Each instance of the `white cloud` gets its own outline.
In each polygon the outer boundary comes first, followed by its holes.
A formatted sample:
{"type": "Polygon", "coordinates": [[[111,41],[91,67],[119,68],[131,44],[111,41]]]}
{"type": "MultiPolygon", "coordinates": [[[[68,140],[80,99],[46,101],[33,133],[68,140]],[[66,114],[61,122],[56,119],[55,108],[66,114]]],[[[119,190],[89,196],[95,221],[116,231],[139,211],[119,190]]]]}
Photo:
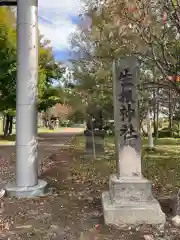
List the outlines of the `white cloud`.
{"type": "Polygon", "coordinates": [[[80,1],[82,0],[39,0],[39,27],[40,31],[45,37],[46,38],[50,40],[53,47],[53,48],[57,50],[61,50],[69,47],[68,40],[69,35],[75,31],[76,27],[68,18],[68,16],[76,16],[80,13],[82,5],[80,1]]]}
{"type": "Polygon", "coordinates": [[[55,11],[60,12],[65,12],[69,11],[68,12],[73,14],[75,11],[75,13],[79,12],[81,4],[81,1],[79,0],[63,0],[65,1],[59,0],[54,0],[48,1],[50,0],[39,0],[39,6],[40,8],[44,8],[55,11]]]}

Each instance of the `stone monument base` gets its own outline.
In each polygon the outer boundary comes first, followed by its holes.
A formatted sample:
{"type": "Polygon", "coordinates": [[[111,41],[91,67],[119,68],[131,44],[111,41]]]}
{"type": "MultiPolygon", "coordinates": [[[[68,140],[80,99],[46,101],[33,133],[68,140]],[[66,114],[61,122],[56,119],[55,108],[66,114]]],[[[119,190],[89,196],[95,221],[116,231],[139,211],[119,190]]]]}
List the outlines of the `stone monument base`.
{"type": "Polygon", "coordinates": [[[145,224],[160,225],[164,224],[166,220],[165,214],[163,213],[159,204],[157,200],[152,196],[151,187],[151,183],[147,179],[138,177],[116,178],[118,177],[114,174],[110,176],[109,186],[110,188],[109,192],[102,193],[102,203],[103,207],[105,224],[110,224],[119,226],[128,225],[136,225],[145,224]]]}
{"type": "Polygon", "coordinates": [[[46,181],[42,180],[38,180],[38,184],[34,186],[30,187],[19,187],[14,183],[8,183],[5,187],[6,193],[9,197],[24,198],[31,198],[35,197],[44,196],[45,190],[45,189],[47,186],[47,185],[46,181]]]}

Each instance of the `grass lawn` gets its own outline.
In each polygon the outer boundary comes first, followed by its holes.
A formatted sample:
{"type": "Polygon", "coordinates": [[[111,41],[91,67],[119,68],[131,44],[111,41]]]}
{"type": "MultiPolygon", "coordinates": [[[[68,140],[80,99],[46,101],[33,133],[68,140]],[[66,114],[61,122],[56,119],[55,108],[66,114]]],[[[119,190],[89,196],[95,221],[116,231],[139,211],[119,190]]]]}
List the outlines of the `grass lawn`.
{"type": "Polygon", "coordinates": [[[9,136],[5,137],[1,134],[0,135],[0,145],[13,144],[15,143],[15,138],[16,138],[15,134],[13,134],[9,136]]]}
{"type": "MultiPolygon", "coordinates": [[[[1,131],[0,136],[0,145],[7,144],[14,144],[15,142],[16,137],[15,132],[14,130],[13,133],[13,134],[9,136],[5,137],[3,137],[3,133],[1,131]]],[[[50,130],[46,128],[39,128],[38,131],[38,133],[50,133],[57,132],[61,132],[66,128],[60,128],[52,130],[50,130]]]]}
{"type": "MultiPolygon", "coordinates": [[[[171,139],[166,138],[162,139],[158,139],[156,143],[156,148],[151,151],[146,150],[145,146],[147,146],[147,140],[145,139],[142,140],[142,167],[143,175],[148,179],[152,181],[153,185],[152,185],[155,195],[160,195],[165,193],[169,193],[176,192],[178,187],[180,189],[180,139],[171,139]]],[[[83,154],[84,148],[84,137],[77,137],[74,141],[74,152],[75,160],[73,164],[72,171],[74,172],[74,176],[79,178],[79,181],[82,181],[88,177],[92,181],[96,184],[96,183],[100,182],[108,184],[109,173],[115,172],[115,152],[114,139],[111,137],[107,137],[105,140],[105,155],[96,159],[97,160],[90,159],[86,159],[83,154]]]]}

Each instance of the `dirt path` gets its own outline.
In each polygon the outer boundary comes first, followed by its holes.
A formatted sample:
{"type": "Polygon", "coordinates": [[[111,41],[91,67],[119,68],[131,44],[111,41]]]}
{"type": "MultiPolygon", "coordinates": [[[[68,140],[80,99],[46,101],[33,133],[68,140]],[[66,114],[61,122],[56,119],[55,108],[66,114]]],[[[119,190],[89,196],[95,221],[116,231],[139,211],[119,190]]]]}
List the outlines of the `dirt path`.
{"type": "Polygon", "coordinates": [[[0,235],[0,239],[13,239],[26,240],[30,239],[35,240],[61,240],[65,239],[70,240],[93,240],[97,239],[108,240],[139,240],[143,239],[148,240],[178,240],[180,235],[177,233],[177,229],[167,227],[166,234],[166,238],[163,231],[155,232],[151,227],[143,226],[139,228],[128,228],[122,231],[115,228],[105,226],[103,222],[103,216],[100,197],[102,190],[108,186],[104,185],[94,185],[87,179],[80,181],[71,175],[73,162],[77,160],[74,150],[66,147],[52,155],[45,164],[40,178],[46,179],[49,184],[50,193],[43,197],[26,200],[9,199],[5,198],[0,211],[1,216],[0,221],[1,230],[0,235]],[[149,236],[150,237],[145,239],[145,236],[149,236]],[[152,234],[154,237],[150,238],[152,234]]]}
{"type": "MultiPolygon", "coordinates": [[[[66,128],[64,132],[58,133],[60,132],[54,133],[42,133],[38,134],[38,157],[39,171],[48,160],[48,157],[52,155],[54,152],[58,151],[61,147],[68,146],[68,143],[72,136],[73,136],[78,133],[78,130],[80,133],[80,129],[72,129],[66,128]]],[[[11,181],[14,179],[15,175],[15,162],[16,160],[15,145],[0,145],[0,170],[1,168],[0,177],[0,189],[7,181],[11,181]]]]}

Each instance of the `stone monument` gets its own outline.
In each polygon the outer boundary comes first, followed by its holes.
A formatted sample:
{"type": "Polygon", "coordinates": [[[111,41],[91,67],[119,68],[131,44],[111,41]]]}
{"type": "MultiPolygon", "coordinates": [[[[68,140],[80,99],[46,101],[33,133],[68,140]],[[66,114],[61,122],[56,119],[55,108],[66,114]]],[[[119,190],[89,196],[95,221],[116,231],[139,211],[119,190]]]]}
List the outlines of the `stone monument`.
{"type": "Polygon", "coordinates": [[[116,139],[117,159],[117,174],[110,175],[109,186],[109,192],[103,192],[102,197],[102,203],[103,207],[105,224],[111,224],[119,226],[124,225],[130,225],[149,224],[156,225],[165,223],[165,215],[162,211],[160,206],[156,199],[152,195],[150,182],[142,176],[141,169],[141,156],[140,149],[139,122],[137,114],[137,101],[138,99],[136,87],[139,69],[137,60],[133,57],[126,57],[117,62],[113,62],[114,94],[113,92],[114,100],[115,135],[116,139]]]}

